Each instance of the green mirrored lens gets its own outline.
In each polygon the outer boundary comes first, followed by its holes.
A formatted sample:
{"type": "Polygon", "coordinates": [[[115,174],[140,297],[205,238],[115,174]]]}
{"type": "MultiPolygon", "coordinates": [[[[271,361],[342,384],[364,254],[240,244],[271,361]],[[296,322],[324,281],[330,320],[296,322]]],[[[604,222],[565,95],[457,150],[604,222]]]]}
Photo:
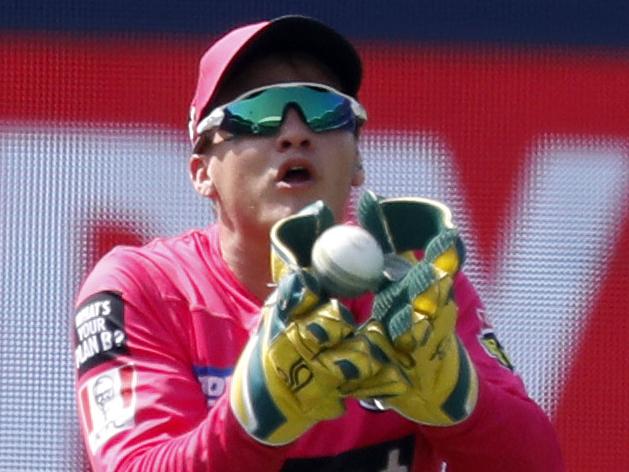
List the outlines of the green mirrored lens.
{"type": "Polygon", "coordinates": [[[223,129],[234,134],[249,134],[258,135],[273,134],[281,125],[287,109],[293,106],[300,112],[304,120],[313,131],[320,132],[337,129],[354,129],[356,125],[356,118],[351,108],[351,103],[347,98],[329,91],[306,86],[280,87],[271,88],[261,91],[255,95],[229,104],[225,109],[225,117],[221,125],[223,129]]]}

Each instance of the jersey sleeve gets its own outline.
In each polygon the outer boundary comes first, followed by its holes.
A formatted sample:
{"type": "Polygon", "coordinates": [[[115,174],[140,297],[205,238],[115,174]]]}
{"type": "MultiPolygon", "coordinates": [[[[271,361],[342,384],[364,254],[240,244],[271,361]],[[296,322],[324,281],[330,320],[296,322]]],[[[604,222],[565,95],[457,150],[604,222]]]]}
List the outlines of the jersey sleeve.
{"type": "Polygon", "coordinates": [[[479,397],[474,411],[470,417],[460,424],[449,427],[421,427],[423,433],[443,460],[447,462],[449,472],[468,471],[501,471],[522,472],[536,470],[563,471],[564,467],[556,434],[545,413],[527,394],[521,378],[515,373],[508,357],[502,348],[484,314],[484,307],[475,289],[464,274],[460,273],[455,281],[454,292],[459,309],[457,333],[468,351],[476,367],[479,379],[479,397]]]}
{"type": "Polygon", "coordinates": [[[97,265],[80,292],[73,322],[77,376],[77,398],[84,441],[94,471],[255,470],[258,463],[269,464],[269,470],[279,469],[284,454],[281,448],[272,448],[256,443],[242,429],[229,408],[228,395],[223,395],[210,407],[192,368],[189,345],[193,336],[188,336],[189,324],[185,318],[186,308],[180,299],[162,296],[151,281],[153,275],[136,259],[109,255],[97,265]]]}

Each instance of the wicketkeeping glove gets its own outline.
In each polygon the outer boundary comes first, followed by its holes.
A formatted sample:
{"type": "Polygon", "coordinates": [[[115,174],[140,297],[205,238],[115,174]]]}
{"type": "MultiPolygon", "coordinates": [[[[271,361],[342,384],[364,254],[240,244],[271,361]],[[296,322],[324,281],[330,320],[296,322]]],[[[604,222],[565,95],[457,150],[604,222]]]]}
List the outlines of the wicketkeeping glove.
{"type": "Polygon", "coordinates": [[[395,366],[399,373],[399,380],[404,386],[404,392],[396,396],[378,392],[378,385],[368,380],[362,387],[386,407],[393,408],[404,416],[419,423],[431,425],[451,425],[464,420],[472,413],[477,398],[478,384],[475,368],[466,350],[455,333],[458,309],[452,298],[453,279],[463,262],[464,249],[457,230],[452,224],[450,210],[441,203],[429,199],[411,198],[383,199],[367,191],[360,200],[358,212],[361,225],[375,236],[385,252],[385,274],[388,280],[376,295],[371,318],[359,331],[388,358],[390,366],[395,366]],[[416,251],[423,251],[424,255],[419,261],[415,256],[416,251]]]}
{"type": "MultiPolygon", "coordinates": [[[[232,410],[245,430],[258,441],[271,445],[282,445],[295,440],[318,421],[339,417],[344,411],[343,397],[347,391],[354,391],[361,382],[378,370],[380,364],[372,358],[366,338],[352,336],[356,327],[350,312],[336,300],[327,298],[310,270],[310,252],[316,238],[333,223],[333,214],[323,203],[317,202],[299,213],[278,222],[271,230],[272,274],[278,287],[264,304],[258,329],[248,342],[237,364],[231,383],[230,402],[232,410]]],[[[390,390],[384,389],[391,393],[399,391],[397,384],[390,390]]]]}

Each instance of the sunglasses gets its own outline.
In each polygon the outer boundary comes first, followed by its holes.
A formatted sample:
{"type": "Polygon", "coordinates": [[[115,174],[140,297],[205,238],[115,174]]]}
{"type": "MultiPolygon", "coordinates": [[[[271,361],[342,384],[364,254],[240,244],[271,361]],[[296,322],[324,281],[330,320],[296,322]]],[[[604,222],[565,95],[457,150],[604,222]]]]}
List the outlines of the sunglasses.
{"type": "Polygon", "coordinates": [[[206,131],[219,128],[235,136],[249,135],[258,136],[267,136],[276,133],[281,126],[288,107],[295,107],[312,131],[319,133],[334,130],[349,130],[354,131],[367,120],[367,114],[363,106],[352,97],[342,93],[331,87],[322,84],[298,82],[276,84],[250,90],[229,103],[216,108],[198,124],[196,131],[197,136],[206,131]]]}

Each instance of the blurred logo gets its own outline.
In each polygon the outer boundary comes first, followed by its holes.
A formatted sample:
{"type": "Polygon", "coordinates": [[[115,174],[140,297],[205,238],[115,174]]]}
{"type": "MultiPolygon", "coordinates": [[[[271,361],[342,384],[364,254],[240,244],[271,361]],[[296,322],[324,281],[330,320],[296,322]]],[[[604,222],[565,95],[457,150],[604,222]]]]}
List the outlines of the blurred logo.
{"type": "Polygon", "coordinates": [[[108,370],[95,377],[88,379],[82,387],[79,394],[82,417],[90,449],[93,455],[105,443],[115,435],[130,428],[135,424],[136,398],[135,388],[137,381],[137,375],[132,364],[122,366],[108,370]]]}
{"type": "Polygon", "coordinates": [[[193,366],[193,369],[207,400],[208,407],[214,406],[220,397],[225,393],[228,379],[233,374],[233,367],[219,368],[211,366],[193,366]]]}

